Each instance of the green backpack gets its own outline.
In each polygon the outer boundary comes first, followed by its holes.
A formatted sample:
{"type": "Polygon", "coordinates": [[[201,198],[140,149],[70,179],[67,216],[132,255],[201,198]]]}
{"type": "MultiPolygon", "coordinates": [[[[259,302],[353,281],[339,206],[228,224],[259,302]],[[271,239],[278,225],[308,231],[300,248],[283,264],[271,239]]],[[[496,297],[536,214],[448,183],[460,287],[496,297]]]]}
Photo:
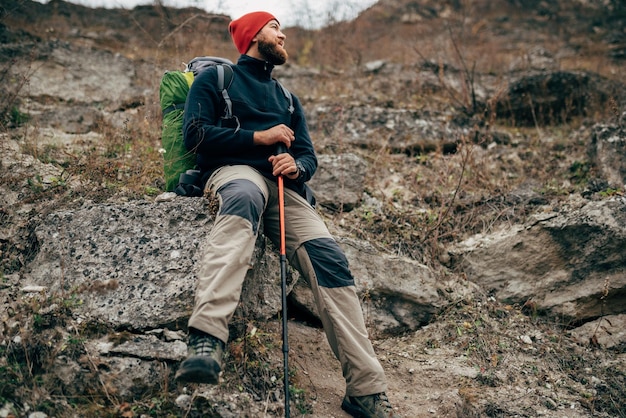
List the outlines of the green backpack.
{"type": "MultiPolygon", "coordinates": [[[[220,121],[232,118],[232,103],[228,93],[233,77],[232,62],[224,58],[208,56],[204,57],[196,57],[187,64],[185,70],[167,71],[162,77],[159,88],[161,109],[163,113],[161,142],[164,153],[164,174],[166,186],[166,191],[172,191],[181,196],[203,196],[203,185],[199,170],[196,169],[196,154],[186,149],[184,144],[182,131],[184,107],[189,90],[196,76],[202,71],[212,66],[216,66],[218,78],[217,86],[225,102],[225,114],[220,121]]],[[[292,114],[294,110],[292,96],[288,90],[279,83],[289,104],[288,110],[292,114]]]]}
{"type": "Polygon", "coordinates": [[[162,132],[161,141],[164,152],[164,163],[165,191],[173,191],[179,195],[188,196],[202,196],[202,186],[199,171],[195,170],[196,164],[196,154],[187,150],[184,144],[182,131],[185,102],[190,88],[196,76],[205,69],[211,66],[216,66],[218,73],[218,87],[226,101],[227,109],[227,118],[232,116],[232,106],[227,90],[232,81],[233,74],[230,60],[217,57],[196,57],[186,65],[186,70],[166,71],[161,80],[159,89],[162,114],[162,132]]]}

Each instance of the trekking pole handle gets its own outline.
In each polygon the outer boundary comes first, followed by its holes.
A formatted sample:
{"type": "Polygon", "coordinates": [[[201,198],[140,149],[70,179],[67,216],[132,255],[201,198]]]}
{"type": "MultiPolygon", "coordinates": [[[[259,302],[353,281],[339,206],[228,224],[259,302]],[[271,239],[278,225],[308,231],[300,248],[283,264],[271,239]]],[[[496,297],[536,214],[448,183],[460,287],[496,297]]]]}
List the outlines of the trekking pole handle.
{"type": "Polygon", "coordinates": [[[281,142],[278,142],[277,145],[276,153],[279,154],[285,153],[287,152],[287,148],[285,144],[281,142]]]}

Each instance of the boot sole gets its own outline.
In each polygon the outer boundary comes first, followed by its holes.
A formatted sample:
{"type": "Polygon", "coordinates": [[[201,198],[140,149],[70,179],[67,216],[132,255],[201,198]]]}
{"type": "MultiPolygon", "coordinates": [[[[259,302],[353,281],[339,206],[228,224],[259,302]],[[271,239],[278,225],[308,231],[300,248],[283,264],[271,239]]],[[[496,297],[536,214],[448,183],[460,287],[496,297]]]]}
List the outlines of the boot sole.
{"type": "Polygon", "coordinates": [[[183,361],[175,376],[175,380],[185,382],[196,383],[217,384],[219,380],[219,376],[221,369],[220,365],[212,358],[207,356],[194,356],[183,361]]]}

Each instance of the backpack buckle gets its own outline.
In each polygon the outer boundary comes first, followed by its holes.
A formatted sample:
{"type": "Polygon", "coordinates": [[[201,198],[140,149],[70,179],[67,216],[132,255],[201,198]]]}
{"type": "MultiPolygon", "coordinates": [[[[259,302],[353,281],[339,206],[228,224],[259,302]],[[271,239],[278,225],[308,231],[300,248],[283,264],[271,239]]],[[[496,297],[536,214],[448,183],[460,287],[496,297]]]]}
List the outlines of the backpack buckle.
{"type": "Polygon", "coordinates": [[[199,197],[203,196],[202,177],[201,172],[198,170],[192,169],[180,174],[179,181],[174,190],[175,193],[180,196],[195,197],[199,197]]]}

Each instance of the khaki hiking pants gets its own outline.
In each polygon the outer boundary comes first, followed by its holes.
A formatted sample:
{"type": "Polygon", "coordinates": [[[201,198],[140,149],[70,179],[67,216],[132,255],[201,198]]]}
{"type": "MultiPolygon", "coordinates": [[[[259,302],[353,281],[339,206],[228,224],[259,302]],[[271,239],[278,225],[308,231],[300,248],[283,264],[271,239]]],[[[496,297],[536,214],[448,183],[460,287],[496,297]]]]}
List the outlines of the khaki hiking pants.
{"type": "MultiPolygon", "coordinates": [[[[188,326],[208,333],[227,343],[229,334],[228,324],[238,305],[245,276],[251,265],[251,259],[262,217],[265,235],[278,246],[280,239],[277,183],[268,179],[249,166],[222,166],[208,180],[207,191],[219,199],[219,208],[199,269],[194,309],[188,326]]],[[[330,234],[321,217],[307,201],[294,191],[285,187],[285,231],[287,260],[310,284],[327,338],[335,355],[339,359],[346,382],[346,393],[350,396],[362,396],[386,391],[387,387],[383,369],[377,359],[367,333],[360,304],[346,257],[330,234]]]]}

